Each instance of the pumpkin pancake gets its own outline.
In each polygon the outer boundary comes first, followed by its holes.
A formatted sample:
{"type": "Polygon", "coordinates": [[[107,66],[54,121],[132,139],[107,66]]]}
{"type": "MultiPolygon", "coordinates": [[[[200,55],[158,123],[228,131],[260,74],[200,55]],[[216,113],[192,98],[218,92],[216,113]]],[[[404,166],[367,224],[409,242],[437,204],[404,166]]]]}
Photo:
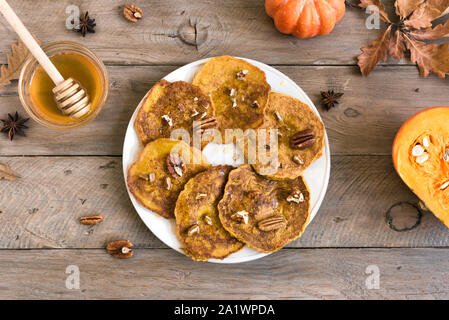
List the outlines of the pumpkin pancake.
{"type": "Polygon", "coordinates": [[[185,246],[185,252],[195,260],[200,261],[205,261],[212,258],[219,259],[223,259],[235,252],[243,248],[244,244],[233,237],[224,229],[219,219],[217,205],[222,196],[227,179],[228,173],[232,170],[231,166],[222,165],[212,167],[205,171],[198,174],[187,182],[176,203],[175,214],[178,234],[185,246]]]}
{"type": "Polygon", "coordinates": [[[157,213],[165,218],[174,218],[174,211],[177,198],[187,181],[198,173],[207,169],[209,165],[199,150],[191,147],[182,141],[161,138],[152,142],[148,143],[142,151],[138,159],[128,170],[127,182],[129,189],[136,199],[145,207],[157,213]]]}
{"type": "Polygon", "coordinates": [[[252,164],[256,172],[263,175],[268,178],[278,180],[293,179],[301,175],[312,162],[321,157],[325,142],[325,129],[323,123],[313,110],[306,104],[297,99],[283,94],[271,92],[265,112],[264,124],[258,129],[266,129],[265,141],[256,143],[256,136],[249,136],[243,141],[245,155],[249,163],[252,164]],[[276,138],[269,134],[275,134],[275,131],[270,133],[270,129],[277,129],[278,133],[277,154],[269,152],[275,152],[275,144],[270,143],[270,138],[276,138]],[[265,148],[254,148],[248,147],[249,141],[254,147],[259,143],[269,145],[265,148]],[[257,154],[256,149],[264,152],[267,156],[264,162],[260,161],[264,158],[257,154]],[[270,156],[277,161],[266,161],[270,156]]]}
{"type": "Polygon", "coordinates": [[[263,118],[263,113],[268,97],[270,86],[267,82],[265,73],[261,70],[253,65],[243,60],[234,58],[230,56],[222,56],[210,59],[196,75],[193,80],[193,84],[198,86],[207,94],[211,95],[218,123],[218,127],[224,139],[225,129],[233,129],[238,128],[244,130],[251,128],[255,128],[262,124],[263,118]]]}
{"type": "Polygon", "coordinates": [[[184,129],[189,133],[191,143],[193,142],[192,133],[194,121],[199,121],[213,118],[214,114],[214,110],[209,96],[203,93],[200,88],[184,81],[169,82],[164,80],[160,80],[153,86],[138,113],[135,123],[135,127],[140,141],[144,144],[159,138],[171,138],[172,131],[178,129],[184,129]]]}
{"type": "Polygon", "coordinates": [[[285,180],[279,181],[269,180],[255,173],[250,165],[244,165],[231,171],[225,189],[223,199],[218,203],[219,217],[225,229],[232,235],[249,246],[259,251],[267,253],[277,251],[290,242],[300,237],[305,228],[310,216],[310,192],[303,178],[299,177],[293,180],[285,180]]]}

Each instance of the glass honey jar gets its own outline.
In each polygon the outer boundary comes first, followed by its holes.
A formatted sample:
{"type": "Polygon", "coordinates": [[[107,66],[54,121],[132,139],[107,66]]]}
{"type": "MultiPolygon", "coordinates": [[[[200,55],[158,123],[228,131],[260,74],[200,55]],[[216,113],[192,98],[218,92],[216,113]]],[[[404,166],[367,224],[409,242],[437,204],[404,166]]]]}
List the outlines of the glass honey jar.
{"type": "Polygon", "coordinates": [[[68,129],[84,125],[94,119],[100,112],[104,106],[108,96],[109,90],[109,79],[107,70],[102,61],[91,51],[85,47],[75,42],[55,42],[41,47],[65,79],[71,77],[77,80],[83,86],[90,98],[91,108],[90,112],[79,119],[76,119],[62,113],[57,107],[52,90],[55,85],[48,75],[33,57],[26,61],[21,71],[18,86],[19,96],[22,104],[28,114],[37,122],[47,127],[55,129],[68,129]]]}

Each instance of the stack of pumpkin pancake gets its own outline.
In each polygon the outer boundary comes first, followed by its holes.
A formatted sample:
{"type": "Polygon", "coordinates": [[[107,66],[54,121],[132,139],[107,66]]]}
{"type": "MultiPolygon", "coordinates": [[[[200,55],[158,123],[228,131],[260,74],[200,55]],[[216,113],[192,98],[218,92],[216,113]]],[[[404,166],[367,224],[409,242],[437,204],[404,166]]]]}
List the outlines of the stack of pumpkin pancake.
{"type": "MultiPolygon", "coordinates": [[[[168,219],[176,219],[177,233],[184,245],[184,252],[194,260],[223,259],[247,245],[259,251],[267,253],[276,251],[302,235],[310,216],[310,192],[302,174],[308,166],[322,155],[325,133],[323,123],[309,106],[292,97],[271,91],[264,72],[248,62],[228,56],[221,56],[209,60],[195,76],[192,84],[182,81],[172,83],[162,80],[156,83],[149,93],[138,113],[135,124],[139,139],[145,146],[137,161],[129,168],[127,182],[130,190],[136,199],[145,207],[168,219]],[[260,161],[257,153],[249,151],[248,144],[259,144],[260,135],[245,135],[235,140],[243,149],[246,159],[255,159],[236,168],[228,165],[211,166],[200,150],[210,141],[206,133],[214,130],[224,136],[228,129],[264,129],[263,140],[277,142],[276,161],[260,161]],[[197,147],[190,138],[199,134],[201,143],[197,147]]],[[[271,144],[263,148],[264,152],[275,152],[271,144]]]]}

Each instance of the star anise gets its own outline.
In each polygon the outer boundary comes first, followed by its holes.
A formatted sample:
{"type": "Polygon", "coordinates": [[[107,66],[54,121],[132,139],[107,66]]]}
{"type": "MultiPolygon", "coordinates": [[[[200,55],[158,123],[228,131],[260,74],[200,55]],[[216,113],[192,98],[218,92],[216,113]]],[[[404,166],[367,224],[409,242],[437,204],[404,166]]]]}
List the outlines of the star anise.
{"type": "Polygon", "coordinates": [[[85,38],[86,33],[90,32],[91,33],[95,33],[94,27],[96,26],[95,19],[91,19],[88,13],[88,11],[86,11],[84,15],[85,16],[80,17],[79,22],[79,27],[74,30],[78,32],[80,32],[85,38]]]}
{"type": "Polygon", "coordinates": [[[336,93],[332,90],[328,90],[327,92],[323,91],[321,91],[321,94],[323,98],[321,102],[327,109],[328,110],[329,110],[337,104],[339,104],[338,98],[339,99],[345,94],[343,93],[336,93]]]}
{"type": "Polygon", "coordinates": [[[8,114],[8,119],[4,120],[5,119],[0,119],[3,123],[3,126],[0,131],[5,133],[8,132],[9,139],[12,141],[16,132],[22,136],[26,136],[25,132],[23,130],[29,128],[23,124],[29,120],[29,118],[25,118],[21,119],[17,111],[14,116],[10,114],[8,114]]]}

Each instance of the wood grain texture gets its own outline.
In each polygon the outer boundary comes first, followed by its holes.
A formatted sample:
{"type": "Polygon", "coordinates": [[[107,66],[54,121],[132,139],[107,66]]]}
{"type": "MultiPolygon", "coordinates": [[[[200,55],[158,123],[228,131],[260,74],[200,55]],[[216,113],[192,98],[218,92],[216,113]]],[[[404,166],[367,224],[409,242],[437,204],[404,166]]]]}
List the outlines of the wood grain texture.
{"type": "MultiPolygon", "coordinates": [[[[98,54],[107,64],[110,75],[110,95],[106,107],[96,120],[84,127],[68,131],[52,131],[29,121],[28,138],[18,137],[11,143],[4,134],[0,136],[0,162],[5,162],[22,177],[15,182],[0,180],[0,299],[101,299],[211,299],[449,299],[449,240],[447,228],[428,212],[419,212],[415,207],[418,200],[396,175],[391,162],[391,144],[399,126],[413,114],[427,107],[447,104],[447,81],[433,76],[423,80],[407,58],[400,61],[389,60],[364,79],[355,65],[361,47],[368,45],[380,31],[366,29],[364,10],[350,8],[330,36],[303,40],[280,34],[264,11],[263,0],[242,0],[214,1],[158,0],[133,2],[144,10],[145,17],[135,25],[122,18],[121,10],[125,2],[106,0],[55,1],[49,0],[8,0],[31,31],[44,43],[67,40],[83,43],[98,54]],[[127,195],[122,170],[121,157],[124,134],[130,118],[140,100],[156,81],[180,66],[196,60],[223,54],[246,57],[274,65],[301,86],[317,106],[326,125],[333,156],[329,188],[320,210],[301,238],[282,250],[258,261],[236,265],[196,263],[167,247],[150,232],[137,215],[127,195]],[[86,37],[65,28],[66,7],[78,4],[82,12],[88,10],[97,23],[97,32],[86,37]],[[104,250],[106,243],[118,239],[130,239],[135,245],[135,256],[127,261],[113,259],[104,250]],[[328,112],[319,106],[321,90],[329,89],[345,92],[340,105],[328,112]],[[81,289],[69,291],[65,285],[68,265],[78,265],[81,272],[81,289]],[[365,284],[369,264],[380,268],[380,290],[368,290],[365,284]],[[106,219],[96,227],[79,224],[79,217],[102,213],[106,219]],[[394,231],[414,226],[410,231],[394,231]]],[[[17,110],[23,115],[15,83],[0,89],[0,119],[17,110]]],[[[4,64],[11,45],[18,38],[0,16],[0,64],[4,64]]],[[[394,12],[393,0],[385,0],[389,13],[394,12]]]]}
{"type": "MultiPolygon", "coordinates": [[[[143,224],[131,204],[126,191],[119,157],[2,157],[0,162],[5,162],[22,177],[14,182],[0,181],[0,248],[103,248],[108,241],[116,239],[129,239],[137,247],[166,248],[143,224]],[[105,218],[101,224],[91,227],[79,224],[79,217],[101,213],[105,218]]],[[[417,227],[407,232],[395,232],[386,221],[386,213],[395,203],[407,201],[416,204],[417,200],[395,173],[389,156],[333,156],[331,178],[328,191],[320,210],[301,238],[288,246],[298,248],[337,247],[449,247],[447,229],[430,213],[424,213],[417,227]]],[[[392,225],[401,230],[402,225],[412,225],[418,220],[418,212],[412,207],[394,211],[392,225]]]]}
{"type": "MultiPolygon", "coordinates": [[[[131,23],[123,18],[122,11],[123,1],[99,0],[92,1],[46,0],[10,0],[12,6],[28,28],[44,43],[65,40],[81,42],[96,52],[109,64],[175,64],[180,65],[202,58],[225,54],[250,57],[270,64],[354,64],[361,47],[367,45],[371,39],[376,37],[378,30],[368,30],[365,26],[365,20],[368,16],[360,9],[348,9],[344,18],[336,27],[331,35],[319,38],[302,40],[278,33],[264,9],[264,0],[229,0],[218,3],[206,0],[197,1],[175,0],[134,1],[134,3],[144,10],[144,18],[136,24],[131,23]],[[69,16],[65,9],[70,5],[79,5],[82,12],[88,10],[97,23],[96,34],[89,34],[84,38],[65,27],[65,21],[69,16]],[[268,51],[266,43],[270,43],[268,51]]],[[[0,34],[2,38],[0,45],[0,63],[6,63],[5,54],[9,51],[10,45],[17,38],[3,19],[0,19],[0,34]]]]}
{"type": "MultiPolygon", "coordinates": [[[[317,106],[324,120],[330,140],[332,154],[351,155],[363,154],[376,155],[391,155],[391,147],[395,134],[402,124],[413,114],[427,107],[448,104],[447,81],[434,77],[421,79],[415,67],[399,66],[380,67],[368,78],[362,78],[356,67],[348,66],[331,67],[327,66],[312,67],[308,66],[276,67],[290,77],[303,88],[317,106]],[[328,112],[320,105],[321,99],[320,90],[334,89],[345,93],[340,105],[328,112]]],[[[109,99],[102,113],[91,123],[83,127],[67,131],[49,130],[30,120],[29,125],[28,138],[17,137],[12,144],[5,137],[0,135],[0,154],[5,155],[121,155],[124,136],[130,117],[141,99],[157,80],[178,67],[172,66],[109,66],[109,70],[111,78],[109,99]]],[[[14,85],[0,89],[0,118],[4,118],[6,113],[18,110],[24,114],[14,85]]]]}
{"type": "Polygon", "coordinates": [[[103,250],[34,250],[28,251],[0,250],[0,299],[7,299],[180,299],[346,299],[449,299],[449,249],[325,249],[283,250],[262,259],[244,264],[222,265],[195,262],[171,250],[159,249],[137,249],[133,258],[126,260],[118,260],[111,257],[103,250]],[[65,272],[68,265],[77,265],[80,271],[80,289],[67,289],[65,285],[68,276],[65,272]],[[371,265],[378,266],[380,273],[380,289],[366,289],[366,268],[371,265]]]}

